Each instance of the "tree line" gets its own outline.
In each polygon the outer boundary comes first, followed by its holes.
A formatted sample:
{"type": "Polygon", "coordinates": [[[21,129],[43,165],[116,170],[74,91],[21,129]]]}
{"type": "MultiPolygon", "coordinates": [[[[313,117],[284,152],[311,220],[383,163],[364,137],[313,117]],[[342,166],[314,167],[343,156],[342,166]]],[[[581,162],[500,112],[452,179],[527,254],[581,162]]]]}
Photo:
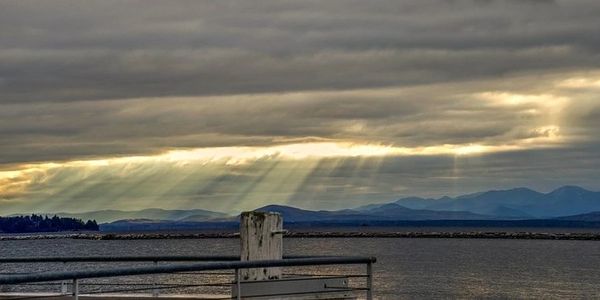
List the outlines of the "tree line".
{"type": "Polygon", "coordinates": [[[99,231],[99,226],[95,220],[89,220],[85,223],[80,219],[54,216],[50,218],[47,216],[33,214],[30,216],[22,216],[0,217],[0,232],[11,233],[45,232],[70,231],[88,230],[93,231],[99,231]]]}

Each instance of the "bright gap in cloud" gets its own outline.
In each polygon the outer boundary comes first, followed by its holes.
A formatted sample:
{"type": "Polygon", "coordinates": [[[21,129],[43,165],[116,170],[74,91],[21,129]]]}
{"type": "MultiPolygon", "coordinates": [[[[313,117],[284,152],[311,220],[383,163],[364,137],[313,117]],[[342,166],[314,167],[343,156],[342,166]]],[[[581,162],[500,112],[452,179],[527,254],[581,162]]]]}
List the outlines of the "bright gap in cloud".
{"type": "MultiPolygon", "coordinates": [[[[69,165],[82,166],[82,165],[95,166],[109,165],[115,163],[125,163],[148,162],[153,161],[179,163],[184,164],[190,162],[217,163],[223,163],[227,165],[239,165],[258,160],[270,159],[289,160],[303,160],[333,158],[354,157],[412,156],[423,155],[465,155],[517,150],[525,148],[528,141],[524,139],[521,144],[499,145],[465,144],[461,145],[446,144],[437,146],[411,147],[400,147],[377,144],[363,144],[344,142],[323,142],[290,144],[262,147],[223,147],[201,148],[186,150],[172,150],[160,155],[152,156],[138,156],[86,161],[74,161],[65,164],[69,165]]],[[[557,139],[556,135],[542,138],[546,140],[557,139]]]]}
{"type": "Polygon", "coordinates": [[[159,155],[121,157],[90,160],[79,160],[60,163],[55,162],[36,164],[23,165],[21,170],[14,170],[0,171],[0,178],[12,178],[19,177],[22,173],[22,168],[34,171],[60,167],[96,167],[124,163],[130,164],[154,162],[167,162],[184,164],[188,162],[221,163],[228,165],[235,165],[248,163],[257,160],[270,159],[297,160],[354,157],[412,156],[425,155],[463,155],[480,154],[546,147],[560,141],[559,128],[555,126],[547,126],[536,129],[545,132],[551,130],[551,134],[546,134],[536,138],[524,139],[514,143],[501,145],[487,145],[474,143],[470,144],[448,144],[432,146],[412,147],[401,147],[378,144],[367,144],[344,142],[325,142],[299,143],[260,147],[220,147],[200,148],[185,150],[171,150],[159,155]]]}
{"type": "Polygon", "coordinates": [[[553,130],[553,134],[530,139],[523,140],[519,143],[503,145],[485,145],[481,144],[445,145],[420,147],[400,147],[377,144],[365,144],[345,142],[327,142],[299,143],[260,147],[224,147],[202,148],[186,150],[172,150],[160,155],[123,157],[91,160],[82,160],[59,163],[48,163],[24,165],[17,170],[0,171],[0,198],[7,198],[11,195],[17,194],[38,177],[43,178],[46,171],[59,168],[75,168],[92,171],[97,168],[122,165],[146,165],[156,163],[163,163],[175,165],[202,164],[219,164],[231,166],[248,164],[261,160],[269,160],[280,161],[284,160],[315,161],[331,158],[382,157],[397,156],[452,155],[456,156],[473,155],[505,151],[509,151],[547,146],[560,139],[553,130]]]}

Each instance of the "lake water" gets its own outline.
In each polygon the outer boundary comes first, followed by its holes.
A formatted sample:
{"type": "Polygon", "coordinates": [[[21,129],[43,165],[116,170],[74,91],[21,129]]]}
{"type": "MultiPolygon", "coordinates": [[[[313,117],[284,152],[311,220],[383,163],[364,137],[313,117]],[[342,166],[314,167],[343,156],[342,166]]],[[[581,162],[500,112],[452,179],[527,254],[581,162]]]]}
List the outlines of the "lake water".
{"type": "MultiPolygon", "coordinates": [[[[312,238],[284,240],[286,255],[353,255],[376,256],[378,261],[374,266],[375,276],[374,281],[376,298],[383,299],[500,298],[600,298],[600,241],[504,240],[454,239],[345,238],[326,239],[312,238]]],[[[127,255],[237,255],[239,248],[237,239],[128,240],[110,241],[56,239],[50,240],[0,241],[0,257],[21,256],[127,255]]],[[[10,264],[2,266],[3,271],[31,270],[31,267],[10,264]]],[[[318,271],[332,274],[349,270],[335,267],[327,267],[318,271]]],[[[64,266],[46,266],[36,270],[64,268],[64,266]]],[[[82,268],[78,265],[67,268],[82,268]]]]}

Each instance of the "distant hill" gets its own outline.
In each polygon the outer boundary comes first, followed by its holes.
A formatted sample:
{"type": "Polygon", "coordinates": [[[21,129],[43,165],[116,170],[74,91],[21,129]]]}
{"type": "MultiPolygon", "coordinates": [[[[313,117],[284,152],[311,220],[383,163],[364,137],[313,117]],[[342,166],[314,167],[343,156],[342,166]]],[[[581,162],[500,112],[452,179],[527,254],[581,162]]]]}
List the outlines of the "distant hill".
{"type": "MultiPolygon", "coordinates": [[[[594,192],[575,186],[564,186],[549,193],[544,194],[527,188],[518,188],[506,190],[495,190],[454,197],[445,197],[437,199],[431,199],[412,197],[399,199],[393,203],[413,209],[421,209],[439,211],[467,211],[478,214],[513,219],[550,218],[587,213],[600,210],[600,192],[594,192]]],[[[357,208],[361,212],[381,205],[371,205],[357,208]]]]}
{"type": "Polygon", "coordinates": [[[496,217],[488,215],[478,214],[466,211],[442,211],[419,209],[411,209],[394,203],[390,203],[364,211],[368,214],[383,217],[390,217],[397,220],[486,220],[495,219],[496,217]]]}
{"type": "MultiPolygon", "coordinates": [[[[409,208],[416,209],[424,209],[433,204],[437,201],[442,201],[446,199],[446,198],[438,199],[440,200],[426,198],[416,197],[406,197],[408,198],[403,198],[394,202],[395,203],[402,206],[409,208]]],[[[452,199],[450,198],[446,197],[448,198],[447,199],[452,199]]]]}
{"type": "Polygon", "coordinates": [[[56,215],[61,217],[65,217],[95,220],[100,223],[106,223],[121,220],[145,219],[152,220],[157,220],[176,221],[192,217],[196,220],[208,221],[212,219],[225,218],[230,216],[223,213],[199,209],[181,210],[169,210],[153,208],[135,211],[111,210],[104,210],[75,213],[60,212],[54,213],[42,213],[42,215],[56,215]]]}
{"type": "Polygon", "coordinates": [[[600,211],[595,211],[597,212],[593,212],[589,213],[570,216],[568,216],[556,218],[556,220],[570,221],[574,221],[595,222],[600,222],[600,211]]]}
{"type": "Polygon", "coordinates": [[[354,211],[314,211],[301,209],[289,206],[277,205],[268,205],[254,210],[259,211],[263,211],[276,212],[282,215],[284,222],[301,222],[322,221],[345,220],[374,219],[375,216],[364,214],[354,211]]]}
{"type": "Polygon", "coordinates": [[[544,195],[535,191],[525,188],[515,188],[515,189],[496,191],[490,191],[474,194],[461,196],[454,198],[446,198],[438,202],[433,203],[427,207],[427,209],[440,210],[449,210],[470,211],[475,213],[488,214],[493,214],[499,217],[519,217],[527,215],[533,215],[528,208],[542,203],[544,195]]]}
{"type": "Polygon", "coordinates": [[[353,220],[357,221],[378,220],[455,220],[459,219],[466,220],[487,220],[495,218],[490,216],[476,214],[468,212],[446,211],[418,210],[411,209],[395,204],[386,204],[366,210],[359,211],[353,210],[325,211],[317,211],[305,210],[288,206],[274,205],[267,206],[255,209],[259,211],[267,211],[278,212],[282,215],[285,222],[299,222],[322,221],[344,221],[353,220]]]}
{"type": "Polygon", "coordinates": [[[172,230],[186,230],[207,229],[211,229],[215,228],[220,230],[225,229],[234,229],[239,227],[238,222],[234,220],[224,221],[226,220],[218,221],[206,221],[198,222],[176,221],[141,219],[132,219],[128,220],[122,220],[100,224],[100,231],[149,231],[172,230]]]}
{"type": "Polygon", "coordinates": [[[218,216],[196,215],[192,215],[176,220],[179,222],[206,222],[210,221],[211,222],[230,221],[234,221],[237,219],[233,216],[227,215],[222,216],[218,216]]]}

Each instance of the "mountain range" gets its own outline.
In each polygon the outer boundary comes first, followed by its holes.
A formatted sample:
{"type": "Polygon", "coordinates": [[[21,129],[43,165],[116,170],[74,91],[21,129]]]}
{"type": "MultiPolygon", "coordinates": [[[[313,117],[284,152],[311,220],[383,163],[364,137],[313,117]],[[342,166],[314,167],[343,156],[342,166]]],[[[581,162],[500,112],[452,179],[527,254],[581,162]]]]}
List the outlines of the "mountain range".
{"type": "Polygon", "coordinates": [[[600,192],[594,192],[575,186],[564,186],[548,193],[542,193],[526,188],[518,188],[507,190],[496,190],[460,196],[454,198],[444,197],[437,199],[428,199],[415,197],[403,198],[393,202],[399,205],[413,209],[417,209],[457,211],[468,211],[479,214],[490,215],[502,218],[519,218],[523,219],[542,218],[552,218],[600,211],[600,192]]]}
{"type": "MultiPolygon", "coordinates": [[[[403,221],[430,221],[434,220],[457,221],[470,221],[529,220],[539,219],[584,222],[600,222],[600,192],[594,192],[575,186],[565,186],[548,193],[542,193],[526,188],[517,188],[506,190],[495,190],[453,197],[444,196],[438,199],[414,197],[402,198],[389,203],[367,205],[356,208],[330,211],[324,210],[316,211],[281,205],[269,205],[255,210],[279,212],[287,223],[308,223],[312,222],[327,223],[378,222],[403,221]]],[[[94,219],[100,223],[104,223],[104,228],[186,228],[219,226],[217,224],[232,224],[238,221],[239,216],[199,209],[182,210],[144,209],[137,211],[106,210],[77,213],[48,213],[66,217],[72,217],[84,219],[94,219]]]]}
{"type": "Polygon", "coordinates": [[[485,220],[494,219],[494,216],[481,215],[468,212],[419,210],[411,209],[392,203],[365,210],[350,210],[350,209],[335,211],[311,211],[288,206],[276,205],[270,205],[256,209],[259,211],[268,211],[280,213],[286,222],[313,222],[317,221],[322,222],[358,221],[389,220],[453,220],[485,220]]]}

